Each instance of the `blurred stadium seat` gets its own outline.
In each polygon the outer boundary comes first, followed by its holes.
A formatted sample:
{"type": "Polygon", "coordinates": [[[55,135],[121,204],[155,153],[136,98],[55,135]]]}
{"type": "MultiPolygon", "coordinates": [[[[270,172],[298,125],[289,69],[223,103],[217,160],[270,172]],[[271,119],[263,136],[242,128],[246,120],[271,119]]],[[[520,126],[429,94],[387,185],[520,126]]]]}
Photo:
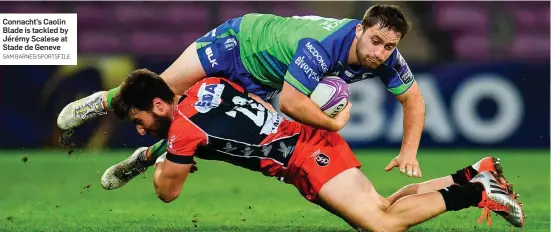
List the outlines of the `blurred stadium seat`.
{"type": "Polygon", "coordinates": [[[316,13],[311,7],[305,6],[308,3],[304,2],[280,2],[280,3],[272,5],[267,11],[266,13],[269,13],[281,16],[288,16],[286,17],[295,16],[316,15],[316,13]]]}
{"type": "Polygon", "coordinates": [[[245,14],[259,12],[258,2],[221,2],[218,6],[219,12],[219,16],[220,22],[223,22],[231,18],[240,17],[244,15],[245,14]]]}
{"type": "Polygon", "coordinates": [[[63,12],[62,6],[61,8],[60,5],[54,4],[50,4],[38,2],[12,2],[14,3],[7,4],[7,6],[4,12],[7,13],[58,13],[63,12]]]}
{"type": "Polygon", "coordinates": [[[113,8],[106,2],[82,2],[84,3],[79,3],[74,6],[75,12],[78,16],[78,22],[79,28],[85,30],[92,29],[96,28],[105,30],[106,27],[115,26],[118,24],[116,18],[112,16],[113,12],[113,8]]]}
{"type": "Polygon", "coordinates": [[[78,48],[79,46],[79,52],[86,53],[94,54],[101,53],[117,53],[125,51],[124,46],[126,42],[125,36],[121,35],[119,30],[110,30],[112,31],[104,30],[84,30],[83,32],[79,31],[78,37],[79,39],[78,48]]]}
{"type": "Polygon", "coordinates": [[[515,57],[527,59],[544,59],[549,58],[549,50],[550,44],[549,37],[549,33],[530,33],[516,36],[514,41],[510,49],[510,51],[515,57]]]}
{"type": "Polygon", "coordinates": [[[489,23],[490,19],[489,10],[489,3],[485,2],[437,2],[435,8],[434,23],[444,30],[448,30],[466,32],[477,32],[489,30],[489,23]]]}
{"type": "Polygon", "coordinates": [[[491,44],[490,37],[485,33],[466,33],[457,35],[455,35],[454,48],[457,53],[457,56],[464,59],[475,60],[480,61],[489,59],[491,56],[490,50],[491,44]]]}

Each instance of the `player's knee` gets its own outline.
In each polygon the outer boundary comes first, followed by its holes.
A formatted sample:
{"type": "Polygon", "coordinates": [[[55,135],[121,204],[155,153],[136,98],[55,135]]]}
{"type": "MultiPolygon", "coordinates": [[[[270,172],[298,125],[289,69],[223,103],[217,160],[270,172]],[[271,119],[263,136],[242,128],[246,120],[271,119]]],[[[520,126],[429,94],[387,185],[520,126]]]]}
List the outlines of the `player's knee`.
{"type": "Polygon", "coordinates": [[[391,203],[389,200],[381,196],[379,196],[378,201],[377,203],[380,209],[384,211],[385,211],[390,207],[391,203]]]}
{"type": "Polygon", "coordinates": [[[391,204],[393,204],[400,199],[406,196],[412,195],[420,193],[421,189],[421,184],[417,183],[413,183],[415,184],[410,184],[405,186],[398,191],[387,198],[385,199],[391,204]]]}
{"type": "Polygon", "coordinates": [[[401,218],[397,218],[392,216],[385,212],[384,213],[382,219],[382,224],[381,231],[390,232],[401,232],[405,231],[409,228],[403,224],[401,218]]]}
{"type": "Polygon", "coordinates": [[[393,217],[387,213],[381,210],[376,213],[372,213],[368,215],[366,214],[358,225],[360,229],[369,231],[378,232],[399,232],[404,231],[408,228],[404,226],[400,223],[399,219],[393,217]]]}

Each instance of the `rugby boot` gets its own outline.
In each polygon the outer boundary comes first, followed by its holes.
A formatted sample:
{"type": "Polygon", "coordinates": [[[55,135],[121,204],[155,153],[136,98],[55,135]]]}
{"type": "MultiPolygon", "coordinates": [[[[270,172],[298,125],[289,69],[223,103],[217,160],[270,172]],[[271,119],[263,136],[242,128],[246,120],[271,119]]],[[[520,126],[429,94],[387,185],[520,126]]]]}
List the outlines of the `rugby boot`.
{"type": "Polygon", "coordinates": [[[500,184],[494,175],[488,171],[483,171],[474,177],[470,182],[475,183],[479,183],[483,186],[484,190],[482,193],[482,199],[477,206],[482,209],[483,209],[480,217],[477,223],[481,223],[486,218],[488,225],[491,225],[491,220],[490,216],[492,211],[501,216],[511,224],[516,227],[523,227],[525,216],[523,213],[522,206],[511,194],[507,192],[507,188],[504,184],[500,184]]]}
{"type": "Polygon", "coordinates": [[[141,147],[134,151],[134,152],[131,156],[124,160],[110,167],[106,170],[101,178],[101,184],[104,189],[109,190],[113,190],[122,187],[135,177],[139,175],[144,173],[150,165],[145,163],[145,154],[149,147],[141,147]]]}
{"type": "MultiPolygon", "coordinates": [[[[491,157],[485,157],[474,164],[470,166],[479,173],[486,171],[488,171],[492,173],[498,181],[500,184],[504,184],[506,187],[509,194],[513,194],[513,195],[516,199],[519,195],[514,193],[512,184],[508,183],[503,173],[503,167],[500,163],[500,159],[499,158],[491,157]]],[[[467,176],[467,180],[471,181],[470,180],[474,176],[467,171],[466,171],[465,173],[467,176]]]]}
{"type": "Polygon", "coordinates": [[[93,94],[89,96],[72,102],[65,106],[62,110],[58,116],[57,120],[57,124],[60,129],[65,130],[70,130],[80,126],[89,120],[97,117],[103,115],[107,114],[107,110],[104,108],[103,101],[103,96],[105,93],[105,91],[101,91],[93,94]]]}

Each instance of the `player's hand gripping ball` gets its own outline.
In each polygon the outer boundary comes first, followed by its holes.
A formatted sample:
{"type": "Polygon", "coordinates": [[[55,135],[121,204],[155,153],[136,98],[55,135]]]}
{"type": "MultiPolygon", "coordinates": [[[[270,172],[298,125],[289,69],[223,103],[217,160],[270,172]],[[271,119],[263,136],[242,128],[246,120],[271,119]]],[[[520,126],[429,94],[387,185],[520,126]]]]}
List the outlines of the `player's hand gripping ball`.
{"type": "Polygon", "coordinates": [[[322,79],[314,90],[311,94],[310,97],[321,109],[324,113],[331,117],[334,117],[341,111],[345,108],[348,103],[350,94],[348,85],[345,81],[338,77],[332,76],[327,76],[322,79]]]}

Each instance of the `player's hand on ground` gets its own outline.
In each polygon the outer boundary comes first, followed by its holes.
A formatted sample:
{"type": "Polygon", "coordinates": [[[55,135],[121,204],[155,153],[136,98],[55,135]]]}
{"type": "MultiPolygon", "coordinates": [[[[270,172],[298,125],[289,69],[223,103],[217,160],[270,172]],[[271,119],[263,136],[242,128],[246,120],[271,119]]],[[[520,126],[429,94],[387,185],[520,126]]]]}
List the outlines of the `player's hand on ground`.
{"type": "Polygon", "coordinates": [[[346,107],[334,117],[336,127],[338,128],[337,131],[343,128],[345,128],[344,127],[350,118],[350,110],[352,106],[352,103],[350,102],[349,101],[346,107]]]}
{"type": "Polygon", "coordinates": [[[422,177],[422,173],[418,162],[415,155],[411,155],[400,153],[397,157],[393,158],[387,166],[386,165],[385,171],[389,171],[396,167],[399,167],[400,171],[402,174],[406,174],[410,177],[417,177],[421,178],[422,177]]]}

